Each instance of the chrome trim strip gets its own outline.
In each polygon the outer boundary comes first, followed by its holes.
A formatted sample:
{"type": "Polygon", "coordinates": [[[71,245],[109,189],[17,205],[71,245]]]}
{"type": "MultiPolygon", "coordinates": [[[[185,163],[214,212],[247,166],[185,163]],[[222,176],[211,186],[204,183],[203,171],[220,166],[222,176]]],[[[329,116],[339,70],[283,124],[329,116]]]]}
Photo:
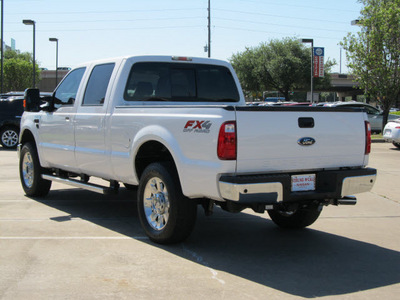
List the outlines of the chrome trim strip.
{"type": "Polygon", "coordinates": [[[364,176],[360,176],[348,177],[343,179],[341,195],[342,197],[346,196],[360,193],[367,192],[371,190],[376,180],[376,175],[368,175],[364,176]]]}
{"type": "Polygon", "coordinates": [[[62,183],[76,187],[88,190],[102,194],[106,194],[107,192],[107,188],[102,186],[93,184],[89,184],[77,181],[78,180],[66,179],[49,175],[43,174],[42,177],[43,179],[57,182],[62,183]]]}
{"type": "Polygon", "coordinates": [[[219,188],[222,198],[233,201],[239,201],[242,195],[262,194],[266,194],[277,193],[277,201],[283,201],[283,185],[279,182],[262,183],[244,184],[237,184],[224,182],[220,181],[219,184],[219,188]]]}

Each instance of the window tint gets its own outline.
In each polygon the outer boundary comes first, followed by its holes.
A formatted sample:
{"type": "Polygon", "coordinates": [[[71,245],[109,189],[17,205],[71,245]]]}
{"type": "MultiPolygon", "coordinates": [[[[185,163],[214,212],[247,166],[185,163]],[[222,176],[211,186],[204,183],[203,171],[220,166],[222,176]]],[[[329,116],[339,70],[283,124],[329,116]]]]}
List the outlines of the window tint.
{"type": "Polygon", "coordinates": [[[62,105],[73,105],[75,101],[76,95],[81,81],[86,68],[80,68],[70,72],[67,76],[62,82],[54,93],[55,105],[56,109],[62,105]]]}
{"type": "Polygon", "coordinates": [[[220,102],[239,102],[239,94],[235,82],[231,73],[226,67],[221,66],[197,64],[163,63],[147,62],[134,64],[132,67],[124,93],[124,99],[127,101],[143,101],[152,100],[157,101],[161,100],[174,101],[220,102]]]}
{"type": "Polygon", "coordinates": [[[367,113],[368,114],[376,114],[376,115],[380,113],[379,110],[372,107],[365,106],[365,110],[367,113]]]}
{"type": "Polygon", "coordinates": [[[115,65],[114,63],[99,65],[94,67],[89,79],[86,89],[83,101],[83,105],[92,106],[103,105],[107,89],[110,79],[112,73],[115,65]]]}
{"type": "Polygon", "coordinates": [[[197,69],[198,83],[198,97],[202,99],[208,99],[211,101],[239,101],[239,96],[236,85],[233,79],[232,75],[228,69],[224,67],[214,66],[203,66],[199,65],[197,69]]]}
{"type": "Polygon", "coordinates": [[[360,104],[352,104],[344,106],[347,107],[356,108],[360,109],[368,114],[379,114],[380,112],[379,110],[373,107],[368,106],[360,104]]]}
{"type": "Polygon", "coordinates": [[[196,97],[196,86],[195,69],[180,69],[174,68],[170,70],[171,93],[171,97],[176,99],[185,98],[192,98],[196,97]]]}

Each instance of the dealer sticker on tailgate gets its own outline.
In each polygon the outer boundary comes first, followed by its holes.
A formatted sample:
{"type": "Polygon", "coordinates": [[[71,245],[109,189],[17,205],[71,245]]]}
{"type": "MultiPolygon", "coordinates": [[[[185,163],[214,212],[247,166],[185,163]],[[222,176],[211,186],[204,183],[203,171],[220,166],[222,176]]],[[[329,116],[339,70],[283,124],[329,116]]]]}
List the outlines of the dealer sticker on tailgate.
{"type": "Polygon", "coordinates": [[[302,191],[308,191],[315,190],[315,184],[316,178],[315,174],[305,174],[303,175],[292,175],[291,178],[291,189],[293,192],[302,191]]]}

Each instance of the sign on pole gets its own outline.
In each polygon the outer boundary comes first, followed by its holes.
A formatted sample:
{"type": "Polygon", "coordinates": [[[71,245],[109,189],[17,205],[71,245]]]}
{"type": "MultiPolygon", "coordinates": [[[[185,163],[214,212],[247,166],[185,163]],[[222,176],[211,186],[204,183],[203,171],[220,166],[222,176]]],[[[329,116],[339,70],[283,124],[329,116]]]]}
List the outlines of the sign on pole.
{"type": "Polygon", "coordinates": [[[316,78],[320,77],[324,77],[324,48],[322,47],[314,47],[313,52],[314,50],[314,69],[313,76],[316,78]]]}

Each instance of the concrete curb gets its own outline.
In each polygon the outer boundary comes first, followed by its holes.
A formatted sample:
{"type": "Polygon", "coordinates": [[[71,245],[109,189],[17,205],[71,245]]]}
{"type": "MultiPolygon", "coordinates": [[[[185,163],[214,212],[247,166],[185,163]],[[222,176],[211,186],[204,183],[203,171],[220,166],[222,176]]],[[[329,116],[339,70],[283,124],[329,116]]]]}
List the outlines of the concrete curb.
{"type": "Polygon", "coordinates": [[[372,143],[385,143],[387,142],[383,139],[372,139],[372,143]]]}

